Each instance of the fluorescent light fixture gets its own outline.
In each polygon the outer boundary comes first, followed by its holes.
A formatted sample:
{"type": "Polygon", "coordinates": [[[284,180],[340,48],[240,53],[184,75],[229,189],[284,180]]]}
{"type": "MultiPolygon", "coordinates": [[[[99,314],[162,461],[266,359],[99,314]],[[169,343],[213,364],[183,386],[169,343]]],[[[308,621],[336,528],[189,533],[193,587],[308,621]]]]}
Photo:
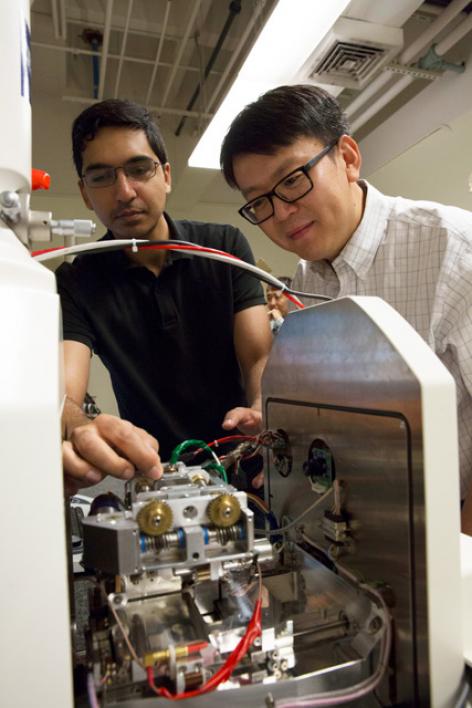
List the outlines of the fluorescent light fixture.
{"type": "Polygon", "coordinates": [[[223,139],[234,117],[249,103],[255,100],[264,92],[279,85],[293,82],[298,72],[313,51],[348,5],[351,0],[279,0],[220,107],[205,131],[190,157],[188,163],[190,167],[219,168],[219,154],[223,139]]]}

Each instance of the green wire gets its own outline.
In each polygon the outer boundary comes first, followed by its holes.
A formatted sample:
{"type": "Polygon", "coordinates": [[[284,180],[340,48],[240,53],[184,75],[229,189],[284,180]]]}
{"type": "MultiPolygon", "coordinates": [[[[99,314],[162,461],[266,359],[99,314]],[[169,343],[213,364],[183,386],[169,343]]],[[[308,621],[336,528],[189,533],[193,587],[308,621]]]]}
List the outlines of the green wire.
{"type": "Polygon", "coordinates": [[[228,484],[228,480],[226,471],[223,465],[219,464],[215,462],[211,462],[207,464],[206,464],[204,468],[206,470],[210,469],[214,469],[217,470],[220,475],[225,483],[228,484]]]}
{"type": "MultiPolygon", "coordinates": [[[[209,446],[204,441],[198,440],[190,439],[184,441],[175,447],[171,454],[169,462],[172,464],[176,464],[180,456],[187,448],[197,446],[210,453],[213,459],[213,453],[209,446]]],[[[216,469],[226,484],[228,480],[225,468],[220,464],[215,462],[211,462],[205,466],[208,469],[216,469]]]]}

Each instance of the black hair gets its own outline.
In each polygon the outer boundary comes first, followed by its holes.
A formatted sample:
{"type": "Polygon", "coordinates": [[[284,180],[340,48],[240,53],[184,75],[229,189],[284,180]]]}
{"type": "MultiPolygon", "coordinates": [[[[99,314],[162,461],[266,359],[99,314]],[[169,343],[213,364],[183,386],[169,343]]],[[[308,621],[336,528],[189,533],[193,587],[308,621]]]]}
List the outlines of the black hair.
{"type": "Polygon", "coordinates": [[[320,87],[309,85],[288,85],[278,87],[265,93],[254,102],[246,106],[233,121],[223,142],[220,155],[220,165],[227,183],[232,187],[237,187],[233,169],[234,156],[247,153],[264,154],[273,154],[277,148],[288,146],[302,136],[307,136],[319,139],[325,146],[338,139],[344,134],[350,134],[350,126],[336,99],[320,87]]]}
{"type": "Polygon", "coordinates": [[[144,131],[152,149],[162,164],[168,162],[165,144],[160,131],[153,118],[145,107],[131,101],[116,99],[108,99],[92,105],[80,113],[74,121],[72,128],[72,136],[73,158],[78,175],[82,176],[83,154],[87,142],[93,140],[101,129],[105,127],[121,127],[144,131]]]}

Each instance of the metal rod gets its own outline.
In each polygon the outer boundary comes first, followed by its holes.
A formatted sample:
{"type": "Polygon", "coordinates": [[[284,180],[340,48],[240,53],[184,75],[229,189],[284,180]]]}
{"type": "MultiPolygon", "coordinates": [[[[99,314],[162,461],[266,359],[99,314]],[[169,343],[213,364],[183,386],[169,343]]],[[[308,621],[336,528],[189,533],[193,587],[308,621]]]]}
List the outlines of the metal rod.
{"type": "Polygon", "coordinates": [[[117,98],[123,63],[130,22],[133,5],[134,0],[129,0],[127,15],[123,35],[121,49],[117,71],[116,80],[115,79],[114,97],[117,98]]]}
{"type": "Polygon", "coordinates": [[[293,633],[293,638],[301,637],[316,633],[334,629],[345,628],[345,630],[348,626],[348,622],[347,617],[346,619],[334,621],[323,625],[322,624],[303,630],[298,631],[293,633]]]}
{"type": "Polygon", "coordinates": [[[195,0],[192,13],[183,37],[172,69],[162,99],[162,105],[164,106],[166,102],[173,84],[174,79],[176,74],[191,31],[195,22],[198,13],[200,8],[201,0],[195,0]]]}
{"type": "MultiPolygon", "coordinates": [[[[31,45],[37,47],[70,53],[78,55],[93,56],[100,56],[100,53],[81,48],[63,46],[40,42],[32,40],[31,45]]],[[[125,62],[135,63],[147,65],[153,65],[155,60],[129,56],[125,56],[124,59],[125,62]]],[[[181,65],[181,69],[187,71],[196,73],[200,71],[199,67],[187,65],[181,65]]],[[[168,68],[174,66],[172,62],[159,61],[159,66],[166,67],[168,68]]],[[[119,55],[108,53],[108,59],[119,60],[119,55]]],[[[217,70],[212,70],[212,74],[216,76],[221,76],[221,72],[217,70]]]]}
{"type": "Polygon", "coordinates": [[[159,41],[158,48],[155,59],[151,77],[147,92],[145,101],[146,105],[148,104],[150,99],[155,80],[156,75],[163,46],[167,27],[171,4],[171,0],[167,0],[166,8],[159,41]]]}
{"type": "MultiPolygon", "coordinates": [[[[366,110],[362,114],[351,126],[353,133],[363,125],[389,102],[405,89],[415,80],[413,76],[405,76],[384,93],[366,110]]],[[[427,44],[430,40],[430,30],[434,25],[436,28],[434,36],[460,12],[464,6],[466,0],[454,0],[439,18],[429,27],[427,44]],[[446,20],[443,15],[448,12],[446,20]],[[437,22],[443,18],[442,24],[437,22]]],[[[443,53],[446,46],[449,50],[462,36],[457,30],[452,30],[441,42],[443,53]],[[448,41],[452,35],[453,41],[448,41]]],[[[412,58],[416,56],[427,45],[420,42],[423,35],[418,39],[413,50],[411,48],[402,54],[402,57],[406,56],[412,58]]],[[[462,24],[467,26],[468,20],[462,24]]]]}
{"type": "Polygon", "coordinates": [[[51,7],[52,17],[54,32],[55,39],[62,39],[60,31],[59,22],[58,0],[51,0],[51,7]]]}
{"type": "Polygon", "coordinates": [[[232,68],[239,56],[262,11],[266,3],[266,0],[259,0],[256,4],[253,14],[244,32],[239,41],[237,46],[233,52],[231,57],[224,71],[216,88],[208,101],[207,110],[211,110],[217,99],[220,94],[222,88],[227,85],[227,78],[232,68]]]}
{"type": "Polygon", "coordinates": [[[446,25],[459,14],[471,0],[453,0],[451,2],[425,32],[424,32],[400,55],[400,63],[408,63],[417,57],[418,54],[424,50],[446,25]]]}
{"type": "Polygon", "coordinates": [[[66,17],[66,11],[65,0],[59,0],[60,14],[61,35],[60,39],[66,39],[67,32],[66,17]]]}
{"type": "Polygon", "coordinates": [[[100,67],[100,79],[98,93],[98,97],[101,101],[103,97],[108,56],[109,44],[113,6],[113,0],[107,0],[106,12],[105,17],[101,58],[100,67]]]}
{"type": "MultiPolygon", "coordinates": [[[[460,13],[469,0],[453,0],[437,19],[433,21],[429,28],[424,32],[407,48],[402,53],[399,58],[400,63],[407,64],[411,62],[420,52],[424,50],[443,28],[456,16],[460,13]]],[[[365,105],[369,99],[382,89],[391,79],[391,75],[388,71],[380,74],[347,108],[346,113],[349,118],[365,105]]],[[[352,126],[353,131],[357,129],[366,122],[362,115],[352,126]]],[[[392,86],[389,92],[391,96],[392,86]]],[[[370,113],[369,117],[374,114],[370,113]]],[[[402,90],[403,86],[398,90],[402,90]]]]}
{"type": "MultiPolygon", "coordinates": [[[[211,70],[219,54],[231,27],[236,17],[241,11],[241,2],[238,0],[233,0],[229,6],[229,12],[224,25],[204,71],[203,78],[196,87],[192,96],[186,107],[188,111],[192,109],[211,70]]],[[[175,133],[176,136],[179,136],[186,121],[185,115],[180,121],[175,133]]]]}
{"type": "MultiPolygon", "coordinates": [[[[148,106],[148,109],[158,114],[169,115],[175,115],[179,116],[184,115],[188,117],[196,118],[203,117],[210,120],[213,116],[213,113],[201,113],[194,111],[188,111],[183,109],[160,106],[148,106]]],[[[98,100],[91,98],[65,95],[61,97],[63,101],[73,102],[90,105],[96,103],[98,100]]]]}
{"type": "Polygon", "coordinates": [[[434,47],[437,55],[441,56],[444,54],[461,39],[472,29],[472,12],[468,17],[453,30],[440,42],[434,47]]]}

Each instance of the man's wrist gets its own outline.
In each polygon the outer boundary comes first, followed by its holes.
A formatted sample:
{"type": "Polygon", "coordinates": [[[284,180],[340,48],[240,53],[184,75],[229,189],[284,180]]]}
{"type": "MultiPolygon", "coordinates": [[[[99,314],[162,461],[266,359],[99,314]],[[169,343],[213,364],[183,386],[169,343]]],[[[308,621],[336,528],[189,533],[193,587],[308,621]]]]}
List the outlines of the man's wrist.
{"type": "Polygon", "coordinates": [[[87,416],[82,409],[73,399],[66,397],[62,419],[62,434],[63,440],[70,440],[71,437],[74,430],[78,427],[91,423],[92,419],[87,416]]]}

